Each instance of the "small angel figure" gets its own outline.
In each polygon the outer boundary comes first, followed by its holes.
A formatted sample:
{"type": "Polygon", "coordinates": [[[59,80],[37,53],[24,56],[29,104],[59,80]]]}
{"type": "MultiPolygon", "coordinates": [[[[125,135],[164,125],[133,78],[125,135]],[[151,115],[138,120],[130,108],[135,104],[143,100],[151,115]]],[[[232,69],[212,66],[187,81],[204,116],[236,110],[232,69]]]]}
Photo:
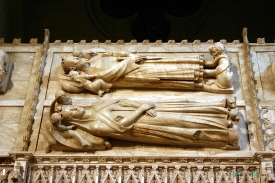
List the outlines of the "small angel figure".
{"type": "Polygon", "coordinates": [[[109,91],[109,90],[112,86],[112,84],[108,83],[101,79],[99,79],[98,80],[97,75],[90,75],[86,74],[83,72],[74,71],[70,71],[69,74],[70,79],[74,81],[76,81],[82,83],[84,88],[94,93],[96,93],[101,97],[104,93],[109,91]],[[91,79],[94,79],[92,82],[91,79]]]}

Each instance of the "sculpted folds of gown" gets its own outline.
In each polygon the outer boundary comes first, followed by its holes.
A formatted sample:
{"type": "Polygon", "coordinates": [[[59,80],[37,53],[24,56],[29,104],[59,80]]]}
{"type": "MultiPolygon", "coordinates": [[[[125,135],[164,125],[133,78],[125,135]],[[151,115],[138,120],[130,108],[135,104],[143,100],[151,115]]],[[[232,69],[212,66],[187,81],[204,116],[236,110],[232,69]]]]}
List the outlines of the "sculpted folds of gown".
{"type": "MultiPolygon", "coordinates": [[[[104,70],[100,68],[92,67],[86,65],[82,67],[76,67],[75,70],[80,71],[78,75],[80,76],[84,76],[89,80],[93,80],[93,82],[98,82],[98,80],[104,81],[104,84],[111,83],[116,87],[133,88],[138,88],[142,87],[147,88],[151,88],[155,87],[160,88],[170,88],[193,89],[203,87],[199,84],[202,77],[202,73],[200,64],[202,63],[200,57],[185,58],[173,59],[166,59],[158,58],[150,60],[141,60],[138,56],[134,55],[130,55],[129,57],[121,61],[115,62],[108,69],[104,70]]],[[[60,82],[63,89],[67,91],[73,92],[77,92],[81,91],[81,87],[85,88],[91,91],[89,88],[85,87],[86,83],[82,81],[70,77],[72,81],[79,83],[77,84],[62,82],[67,79],[65,77],[61,77],[62,81],[60,82]]],[[[63,58],[62,63],[63,70],[71,75],[71,72],[67,72],[67,65],[72,66],[72,62],[77,62],[78,59],[70,56],[70,57],[63,58]]],[[[91,60],[100,58],[104,55],[100,54],[90,59],[90,62],[95,62],[91,60]]]]}
{"type": "Polygon", "coordinates": [[[165,57],[149,56],[141,56],[137,54],[129,54],[122,52],[96,53],[91,50],[84,50],[83,52],[75,53],[69,56],[62,58],[61,65],[64,72],[60,74],[60,84],[63,90],[70,92],[78,93],[87,90],[102,96],[103,93],[108,92],[111,87],[122,88],[148,89],[153,88],[159,88],[183,90],[198,90],[216,93],[233,93],[232,82],[232,73],[230,70],[230,63],[224,47],[222,43],[216,43],[215,45],[209,48],[210,54],[214,57],[214,61],[204,61],[202,55],[182,56],[165,57]],[[107,67],[103,68],[97,65],[105,56],[114,59],[107,67]],[[205,69],[205,67],[210,68],[212,69],[205,69]]]}
{"type": "MultiPolygon", "coordinates": [[[[52,104],[51,109],[51,121],[53,125],[50,131],[56,141],[69,147],[80,149],[101,150],[112,147],[106,138],[110,138],[129,141],[186,147],[209,147],[238,149],[237,111],[231,100],[225,98],[219,101],[207,100],[202,102],[185,100],[141,102],[121,99],[99,100],[82,107],[64,103],[59,101],[60,94],[52,104]],[[95,143],[100,148],[95,148],[95,143]],[[94,138],[102,140],[90,140],[94,138]]],[[[113,52],[97,53],[92,50],[85,50],[81,52],[75,52],[71,55],[62,58],[61,65],[62,70],[59,76],[61,88],[67,92],[78,93],[87,90],[101,96],[112,88],[153,89],[188,90],[194,92],[198,90],[215,93],[233,93],[232,74],[229,60],[222,43],[217,43],[208,49],[214,60],[205,61],[202,55],[189,55],[175,54],[171,57],[159,56],[152,54],[130,54],[123,52],[113,52]]]]}
{"type": "MultiPolygon", "coordinates": [[[[236,110],[228,104],[229,99],[220,101],[211,101],[199,102],[182,100],[172,101],[162,101],[151,103],[139,103],[134,101],[124,100],[100,100],[93,103],[89,106],[83,108],[70,105],[60,105],[53,102],[51,111],[62,115],[62,123],[66,125],[75,125],[77,130],[86,132],[82,139],[87,139],[91,137],[108,137],[116,139],[139,142],[146,143],[161,144],[188,147],[215,147],[220,148],[233,147],[237,149],[238,136],[237,127],[236,110]]],[[[64,138],[60,140],[56,135],[58,132],[52,128],[51,133],[59,143],[64,142],[64,138]]],[[[89,145],[84,148],[89,148],[89,145]]]]}

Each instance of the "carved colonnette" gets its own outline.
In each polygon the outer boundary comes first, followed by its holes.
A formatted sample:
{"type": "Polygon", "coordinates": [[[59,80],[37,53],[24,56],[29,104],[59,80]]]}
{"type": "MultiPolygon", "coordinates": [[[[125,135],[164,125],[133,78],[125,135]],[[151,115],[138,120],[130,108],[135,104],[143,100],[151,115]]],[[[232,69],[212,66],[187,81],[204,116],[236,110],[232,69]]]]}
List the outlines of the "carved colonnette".
{"type": "Polygon", "coordinates": [[[256,153],[252,156],[238,157],[219,157],[215,156],[207,157],[173,157],[169,156],[163,157],[146,156],[148,157],[139,156],[133,157],[119,156],[115,157],[105,156],[91,156],[85,155],[81,156],[33,156],[29,153],[17,153],[10,154],[13,159],[12,163],[14,167],[13,171],[10,167],[5,167],[1,166],[2,180],[9,180],[9,182],[93,182],[97,183],[102,182],[156,182],[160,183],[165,182],[184,182],[188,183],[195,182],[231,182],[235,183],[242,182],[256,183],[263,182],[268,182],[268,180],[273,180],[274,175],[272,171],[272,161],[274,161],[274,154],[264,152],[260,153],[256,153]]]}
{"type": "Polygon", "coordinates": [[[36,182],[40,180],[42,182],[58,182],[62,181],[69,182],[119,182],[123,182],[127,183],[130,182],[134,183],[143,182],[158,182],[156,183],[167,182],[175,183],[178,182],[185,182],[187,183],[203,181],[212,183],[217,182],[247,182],[252,183],[260,182],[260,176],[258,176],[259,166],[213,166],[197,165],[193,166],[179,165],[171,166],[173,165],[146,165],[142,166],[132,165],[93,165],[62,165],[58,166],[40,165],[34,165],[32,168],[32,177],[28,177],[32,180],[29,182],[36,182]]]}

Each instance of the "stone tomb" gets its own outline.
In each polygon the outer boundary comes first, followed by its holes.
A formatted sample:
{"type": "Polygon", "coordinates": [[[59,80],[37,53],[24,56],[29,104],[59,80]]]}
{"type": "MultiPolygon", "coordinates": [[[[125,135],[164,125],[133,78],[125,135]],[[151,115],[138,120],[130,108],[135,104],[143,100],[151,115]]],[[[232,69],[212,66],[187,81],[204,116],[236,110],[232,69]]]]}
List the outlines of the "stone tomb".
{"type": "Polygon", "coordinates": [[[223,39],[219,44],[224,46],[226,52],[220,52],[223,56],[216,60],[216,66],[207,61],[215,60],[208,48],[216,45],[210,41],[205,43],[198,41],[176,43],[172,41],[165,43],[133,42],[127,43],[99,43],[95,41],[86,44],[74,43],[70,39],[66,44],[58,41],[49,44],[49,33],[46,29],[44,44],[1,44],[0,48],[7,53],[14,66],[11,77],[12,86],[0,98],[0,103],[2,132],[0,165],[2,180],[41,182],[167,182],[260,182],[273,180],[274,147],[272,126],[274,101],[272,93],[273,64],[272,57],[274,45],[264,43],[248,44],[246,29],[243,29],[244,38],[243,43],[236,41],[227,44],[223,39]],[[73,65],[74,61],[78,63],[82,61],[89,62],[90,71],[85,62],[84,69],[73,65]],[[111,120],[106,120],[104,114],[110,115],[112,111],[119,113],[111,120]],[[81,113],[85,108],[86,114],[80,117],[72,112],[71,102],[74,110],[81,113]],[[65,59],[70,60],[69,71],[65,71],[63,65],[65,59]],[[106,72],[118,67],[126,69],[121,72],[106,72]],[[94,131],[92,124],[95,120],[99,121],[97,131],[94,131]],[[66,96],[56,95],[62,89],[66,96]],[[236,136],[235,143],[229,139],[236,136]],[[127,114],[131,113],[131,120],[127,114]],[[133,118],[133,113],[138,113],[133,118]],[[209,85],[215,85],[212,89],[209,85]]]}

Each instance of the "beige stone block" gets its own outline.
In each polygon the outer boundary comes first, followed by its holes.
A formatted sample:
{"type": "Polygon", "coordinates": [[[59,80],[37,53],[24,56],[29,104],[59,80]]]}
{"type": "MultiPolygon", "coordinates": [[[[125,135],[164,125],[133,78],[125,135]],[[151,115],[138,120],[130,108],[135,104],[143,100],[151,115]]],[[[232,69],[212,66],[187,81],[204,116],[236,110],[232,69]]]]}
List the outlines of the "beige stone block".
{"type": "Polygon", "coordinates": [[[263,81],[261,82],[262,84],[264,99],[267,100],[275,100],[275,86],[273,81],[263,81]]]}
{"type": "Polygon", "coordinates": [[[8,107],[23,107],[25,102],[25,100],[0,100],[0,106],[3,107],[1,106],[8,107]]]}
{"type": "MultiPolygon", "coordinates": [[[[19,124],[20,122],[21,115],[22,113],[23,107],[0,107],[0,123],[1,125],[14,124],[19,124]]],[[[0,128],[3,130],[4,130],[4,128],[0,128]]]]}
{"type": "Polygon", "coordinates": [[[47,90],[47,95],[46,99],[51,100],[52,100],[56,97],[55,96],[56,91],[63,89],[61,88],[58,80],[54,80],[56,81],[49,81],[49,84],[47,90]]]}
{"type": "Polygon", "coordinates": [[[136,47],[138,45],[126,45],[128,46],[123,46],[121,49],[121,51],[125,51],[127,53],[132,53],[137,52],[136,47]]]}
{"type": "Polygon", "coordinates": [[[20,147],[16,147],[15,144],[16,139],[18,136],[18,129],[19,125],[17,124],[3,124],[2,122],[4,122],[7,120],[1,120],[1,125],[0,134],[0,153],[3,151],[1,150],[6,151],[6,150],[13,151],[19,150],[20,147]]]}
{"type": "Polygon", "coordinates": [[[10,100],[21,99],[25,99],[28,85],[28,81],[21,80],[23,81],[12,81],[12,83],[10,83],[11,86],[5,94],[6,95],[0,95],[0,100],[10,100]]]}
{"type": "Polygon", "coordinates": [[[26,46],[16,46],[14,50],[14,51],[19,52],[29,52],[30,51],[30,47],[26,46]]]}
{"type": "Polygon", "coordinates": [[[275,62],[275,53],[273,52],[257,52],[257,63],[253,62],[258,65],[255,66],[258,66],[258,73],[255,73],[255,77],[261,76],[260,77],[262,82],[263,81],[272,81],[274,80],[273,75],[271,69],[271,65],[274,60],[275,62]]]}
{"type": "Polygon", "coordinates": [[[148,48],[148,51],[151,52],[155,51],[156,52],[168,52],[168,46],[164,46],[160,47],[157,46],[153,47],[152,46],[148,48]]]}
{"type": "Polygon", "coordinates": [[[12,73],[12,81],[18,81],[16,80],[23,81],[28,81],[30,76],[34,59],[34,57],[35,53],[10,53],[9,56],[10,60],[12,60],[14,64],[14,69],[12,73]]]}

